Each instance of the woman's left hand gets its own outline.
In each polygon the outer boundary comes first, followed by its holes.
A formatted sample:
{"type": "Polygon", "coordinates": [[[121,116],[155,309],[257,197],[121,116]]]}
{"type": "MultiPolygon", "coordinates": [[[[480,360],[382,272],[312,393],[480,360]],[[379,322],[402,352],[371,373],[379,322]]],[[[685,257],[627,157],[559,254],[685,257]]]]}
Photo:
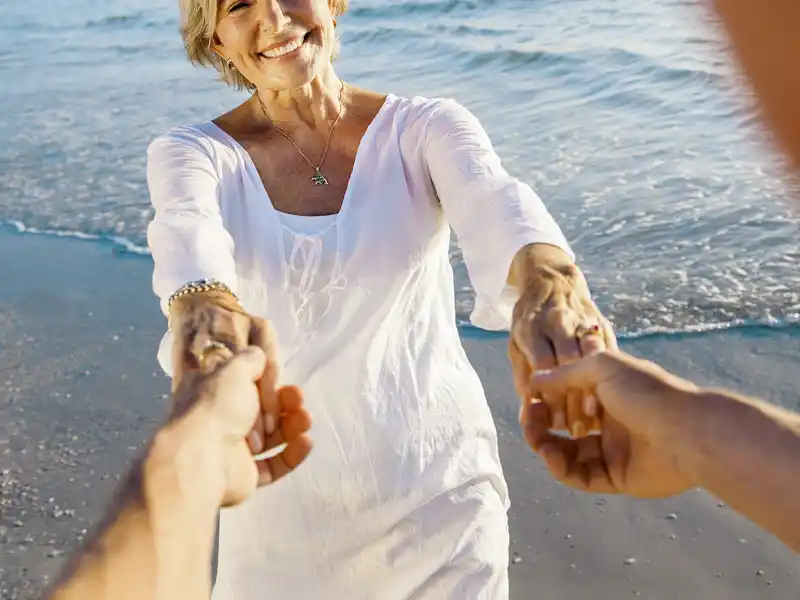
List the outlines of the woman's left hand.
{"type": "MultiPolygon", "coordinates": [[[[617,342],[611,324],[600,312],[591,297],[586,280],[577,265],[567,264],[556,267],[541,265],[529,269],[520,288],[521,295],[514,308],[510,339],[509,354],[514,377],[515,388],[523,404],[531,401],[530,383],[533,372],[549,369],[576,361],[582,357],[606,350],[617,350],[617,342]]],[[[592,399],[576,394],[551,407],[553,429],[569,431],[574,437],[580,437],[597,428],[597,403],[592,399]]]]}

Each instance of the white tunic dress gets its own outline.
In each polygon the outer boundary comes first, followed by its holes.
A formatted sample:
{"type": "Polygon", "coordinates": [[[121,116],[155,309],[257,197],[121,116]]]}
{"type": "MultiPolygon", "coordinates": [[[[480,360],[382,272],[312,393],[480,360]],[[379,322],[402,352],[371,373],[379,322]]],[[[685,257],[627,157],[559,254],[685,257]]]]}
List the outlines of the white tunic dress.
{"type": "MultiPolygon", "coordinates": [[[[498,456],[496,432],[482,386],[461,345],[456,325],[453,275],[449,260],[450,227],[456,232],[477,298],[473,324],[494,330],[507,326],[514,297],[505,284],[512,258],[522,246],[539,241],[570,250],[560,230],[532,189],[507,175],[478,120],[453,100],[389,97],[363,137],[340,213],[318,221],[283,215],[275,210],[245,149],[212,123],[178,128],[155,140],[149,148],[148,179],[155,215],[147,234],[155,263],[154,288],[165,310],[168,297],[184,283],[206,277],[222,280],[236,292],[249,312],[273,321],[279,338],[283,382],[301,385],[313,420],[314,449],[302,467],[286,478],[257,492],[245,505],[222,511],[215,600],[289,599],[298,600],[507,599],[507,490],[498,456]]],[[[160,363],[169,373],[171,338],[167,332],[159,352],[160,363]]]]}

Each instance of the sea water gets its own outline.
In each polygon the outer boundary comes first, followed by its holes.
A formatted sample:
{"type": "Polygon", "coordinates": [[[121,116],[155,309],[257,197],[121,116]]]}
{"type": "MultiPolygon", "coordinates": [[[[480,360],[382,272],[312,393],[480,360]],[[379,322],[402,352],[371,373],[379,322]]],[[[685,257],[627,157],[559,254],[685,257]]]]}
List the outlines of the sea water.
{"type": "MultiPolygon", "coordinates": [[[[396,94],[453,97],[479,116],[509,171],[534,187],[561,224],[587,273],[598,302],[623,335],[727,327],[745,323],[779,324],[796,321],[800,312],[799,225],[785,201],[797,189],[787,181],[753,110],[752,98],[729,60],[724,40],[699,1],[666,0],[351,0],[351,10],[338,21],[343,51],[336,68],[350,84],[396,94]]],[[[176,0],[60,1],[30,0],[0,4],[0,220],[20,230],[108,238],[130,252],[146,252],[145,229],[151,214],[145,179],[145,152],[148,141],[175,125],[205,121],[233,107],[246,97],[219,84],[213,72],[192,67],[184,60],[176,0]]],[[[458,250],[453,248],[458,310],[462,320],[469,315],[473,295],[458,250]]]]}

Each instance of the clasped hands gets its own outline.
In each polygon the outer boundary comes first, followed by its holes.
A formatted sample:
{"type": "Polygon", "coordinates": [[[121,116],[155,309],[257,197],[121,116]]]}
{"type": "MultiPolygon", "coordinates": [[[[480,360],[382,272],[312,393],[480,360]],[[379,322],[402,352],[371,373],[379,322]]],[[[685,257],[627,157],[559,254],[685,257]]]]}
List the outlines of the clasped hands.
{"type": "Polygon", "coordinates": [[[680,418],[697,389],[693,384],[668,373],[656,365],[620,352],[610,323],[602,316],[592,300],[583,274],[573,264],[558,268],[538,267],[527,279],[514,310],[509,349],[515,387],[521,401],[520,420],[525,439],[534,451],[542,457],[553,476],[570,487],[595,493],[619,493],[641,498],[661,498],[681,493],[693,485],[681,470],[675,455],[675,432],[680,429],[680,418]]]}
{"type": "Polygon", "coordinates": [[[245,313],[233,299],[223,294],[210,292],[187,296],[175,302],[171,312],[174,339],[173,354],[173,418],[197,424],[195,429],[206,431],[208,470],[215,474],[220,506],[231,506],[246,500],[257,487],[272,483],[292,471],[304,461],[312,447],[307,433],[312,419],[304,407],[301,390],[294,386],[280,386],[275,334],[269,322],[245,313]]]}
{"type": "MultiPolygon", "coordinates": [[[[667,497],[692,487],[689,478],[682,472],[673,453],[672,436],[696,387],[653,364],[619,352],[611,325],[595,306],[582,273],[572,264],[557,268],[544,266],[530,270],[514,310],[509,349],[515,388],[521,400],[520,420],[527,443],[542,457],[553,476],[571,487],[591,492],[620,493],[638,497],[667,497]]],[[[240,503],[258,486],[271,483],[296,468],[310,452],[310,417],[303,406],[302,394],[295,386],[279,387],[274,335],[266,322],[243,312],[230,298],[213,292],[182,297],[172,311],[175,344],[173,353],[175,413],[214,414],[213,436],[222,449],[217,453],[222,505],[240,503]],[[283,451],[260,461],[253,459],[284,445],[283,451]]]]}

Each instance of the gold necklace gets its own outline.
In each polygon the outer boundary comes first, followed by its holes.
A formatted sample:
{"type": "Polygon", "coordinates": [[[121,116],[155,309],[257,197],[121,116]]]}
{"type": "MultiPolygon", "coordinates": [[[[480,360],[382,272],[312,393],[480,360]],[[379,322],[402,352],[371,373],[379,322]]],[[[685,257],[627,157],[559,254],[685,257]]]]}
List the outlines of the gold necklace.
{"type": "Polygon", "coordinates": [[[343,108],[342,97],[345,85],[342,80],[339,96],[340,109],[337,117],[331,128],[325,148],[321,159],[318,165],[314,164],[297,145],[291,137],[275,125],[269,117],[267,113],[266,108],[258,92],[256,94],[261,110],[271,127],[291,142],[300,155],[309,163],[316,172],[310,179],[314,185],[328,186],[329,182],[321,170],[329,149],[333,133],[341,118],[343,113],[343,108]]]}

